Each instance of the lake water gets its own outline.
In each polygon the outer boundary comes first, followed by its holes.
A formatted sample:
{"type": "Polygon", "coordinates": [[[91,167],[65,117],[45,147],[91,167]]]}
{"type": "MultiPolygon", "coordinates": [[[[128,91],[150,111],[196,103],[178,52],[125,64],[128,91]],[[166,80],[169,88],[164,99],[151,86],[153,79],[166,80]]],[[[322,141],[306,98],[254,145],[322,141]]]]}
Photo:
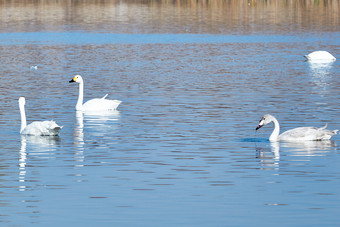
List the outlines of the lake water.
{"type": "Polygon", "coordinates": [[[1,68],[0,157],[0,226],[255,226],[336,226],[340,221],[340,135],[333,136],[332,141],[296,143],[270,143],[268,139],[273,125],[268,125],[255,132],[255,128],[262,115],[270,113],[278,118],[282,131],[301,126],[322,126],[328,122],[328,129],[340,129],[340,65],[339,60],[328,64],[312,64],[304,60],[304,55],[316,50],[327,50],[340,60],[339,1],[313,3],[302,1],[270,3],[259,1],[224,1],[175,3],[146,1],[141,2],[87,1],[80,3],[49,1],[24,3],[14,2],[1,3],[2,23],[0,27],[1,68]],[[82,75],[85,81],[85,100],[101,97],[108,93],[109,98],[123,100],[117,111],[98,114],[77,113],[74,109],[78,94],[78,86],[67,83],[76,74],[82,75]],[[20,120],[18,101],[19,96],[26,96],[26,111],[28,122],[36,120],[53,120],[64,126],[58,138],[19,136],[20,120]]]}

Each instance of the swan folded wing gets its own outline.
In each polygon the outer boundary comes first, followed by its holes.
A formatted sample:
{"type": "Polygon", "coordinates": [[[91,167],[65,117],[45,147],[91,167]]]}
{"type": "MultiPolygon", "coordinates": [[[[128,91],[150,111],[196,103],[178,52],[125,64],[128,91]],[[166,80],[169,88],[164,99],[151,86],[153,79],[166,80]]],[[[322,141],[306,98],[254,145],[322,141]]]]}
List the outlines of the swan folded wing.
{"type": "Polygon", "coordinates": [[[118,107],[121,102],[122,101],[116,100],[111,100],[105,99],[106,96],[102,97],[104,98],[98,99],[92,99],[83,104],[83,110],[86,111],[99,111],[110,110],[114,110],[118,107]]]}
{"type": "Polygon", "coordinates": [[[56,122],[52,121],[35,121],[25,127],[21,134],[29,135],[42,136],[57,136],[62,127],[56,124],[56,122]]]}
{"type": "Polygon", "coordinates": [[[308,59],[306,60],[312,61],[310,60],[317,61],[324,60],[331,61],[335,61],[336,59],[333,55],[326,51],[316,51],[311,53],[307,55],[304,56],[308,59]]]}
{"type": "Polygon", "coordinates": [[[280,135],[279,136],[279,140],[284,141],[310,141],[325,140],[329,140],[332,136],[336,134],[338,130],[329,130],[325,129],[327,125],[325,126],[320,128],[312,127],[301,127],[286,131],[280,135]]]}

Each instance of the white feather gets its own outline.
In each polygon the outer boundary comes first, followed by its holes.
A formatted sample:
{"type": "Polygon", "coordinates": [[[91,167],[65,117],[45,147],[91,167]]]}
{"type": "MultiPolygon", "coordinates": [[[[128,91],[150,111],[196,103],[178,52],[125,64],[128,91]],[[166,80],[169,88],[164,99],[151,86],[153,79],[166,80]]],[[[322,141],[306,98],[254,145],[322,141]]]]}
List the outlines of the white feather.
{"type": "Polygon", "coordinates": [[[89,100],[83,104],[84,83],[82,78],[80,75],[76,75],[70,82],[75,82],[79,83],[79,93],[78,100],[76,106],[76,110],[87,111],[99,111],[116,110],[119,105],[122,102],[119,100],[110,100],[106,99],[106,98],[108,94],[101,98],[97,98],[89,100]]]}
{"type": "Polygon", "coordinates": [[[20,96],[19,101],[19,106],[21,117],[21,126],[20,133],[24,135],[43,136],[55,136],[59,135],[60,129],[61,131],[62,126],[57,125],[55,121],[35,121],[27,125],[26,120],[25,110],[24,108],[25,102],[25,98],[20,96]]]}
{"type": "Polygon", "coordinates": [[[326,51],[315,51],[307,55],[304,56],[306,57],[308,61],[335,61],[336,59],[333,55],[326,51]]]}
{"type": "Polygon", "coordinates": [[[326,130],[327,124],[323,127],[319,128],[313,127],[300,127],[289,130],[281,134],[279,134],[280,130],[280,127],[278,122],[276,118],[269,114],[265,114],[261,119],[256,129],[256,130],[267,124],[271,123],[272,121],[274,124],[274,129],[270,137],[269,138],[270,141],[308,141],[329,140],[333,135],[337,134],[338,130],[326,130]]]}

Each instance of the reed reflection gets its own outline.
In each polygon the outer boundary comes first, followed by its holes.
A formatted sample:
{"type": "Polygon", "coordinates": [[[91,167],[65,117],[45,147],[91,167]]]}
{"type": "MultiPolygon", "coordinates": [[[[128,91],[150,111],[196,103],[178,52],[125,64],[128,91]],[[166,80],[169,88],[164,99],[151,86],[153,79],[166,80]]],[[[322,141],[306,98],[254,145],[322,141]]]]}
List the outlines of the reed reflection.
{"type": "Polygon", "coordinates": [[[339,1],[306,1],[302,0],[290,1],[280,1],[252,0],[246,1],[232,0],[198,1],[194,0],[180,1],[155,0],[142,1],[138,0],[126,1],[97,1],[93,0],[81,1],[60,1],[49,0],[45,1],[0,1],[2,20],[0,27],[2,31],[9,31],[22,32],[45,29],[56,31],[72,30],[76,24],[82,30],[86,31],[103,30],[124,33],[200,33],[225,33],[229,31],[236,31],[244,33],[249,33],[259,31],[274,31],[280,33],[292,32],[296,28],[304,30],[319,31],[338,31],[339,23],[338,17],[340,8],[339,1]]]}

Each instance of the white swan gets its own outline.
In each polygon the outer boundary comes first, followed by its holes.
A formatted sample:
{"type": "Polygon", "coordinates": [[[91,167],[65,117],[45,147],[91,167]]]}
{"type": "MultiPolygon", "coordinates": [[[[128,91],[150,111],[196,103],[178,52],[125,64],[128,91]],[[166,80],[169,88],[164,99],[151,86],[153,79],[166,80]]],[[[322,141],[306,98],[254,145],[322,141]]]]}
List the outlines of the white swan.
{"type": "Polygon", "coordinates": [[[280,129],[279,123],[275,117],[269,114],[265,114],[261,119],[256,129],[257,130],[263,126],[272,122],[274,123],[274,129],[270,137],[269,138],[270,141],[298,141],[325,140],[329,140],[333,135],[337,134],[338,130],[326,130],[327,124],[323,127],[319,128],[313,127],[301,127],[292,129],[285,132],[279,135],[280,129]]]}
{"type": "Polygon", "coordinates": [[[89,100],[85,103],[83,105],[83,101],[84,83],[82,77],[79,75],[77,75],[69,81],[70,83],[75,82],[79,83],[79,93],[78,100],[76,106],[76,110],[87,111],[101,111],[114,110],[118,107],[121,102],[120,100],[109,100],[104,98],[106,98],[108,94],[107,94],[102,98],[97,98],[89,100]]]}
{"type": "Polygon", "coordinates": [[[315,51],[307,55],[304,56],[306,57],[308,61],[335,61],[336,59],[333,55],[326,51],[315,51]]]}
{"type": "Polygon", "coordinates": [[[21,126],[20,133],[24,135],[45,136],[57,136],[62,126],[57,125],[54,121],[37,121],[30,123],[32,124],[27,125],[24,104],[25,106],[25,99],[24,97],[20,97],[18,101],[19,101],[19,106],[21,118],[21,126]]]}

